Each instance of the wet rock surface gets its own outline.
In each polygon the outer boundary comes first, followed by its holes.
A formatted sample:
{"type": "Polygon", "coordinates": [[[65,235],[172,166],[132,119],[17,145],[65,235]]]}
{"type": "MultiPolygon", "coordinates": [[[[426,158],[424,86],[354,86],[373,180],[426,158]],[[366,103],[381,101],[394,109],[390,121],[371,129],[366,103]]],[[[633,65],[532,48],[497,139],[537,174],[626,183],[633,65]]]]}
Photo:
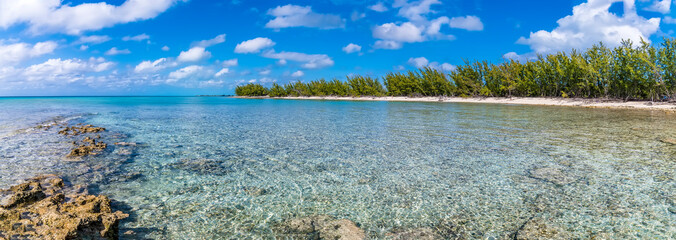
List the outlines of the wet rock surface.
{"type": "Polygon", "coordinates": [[[81,157],[91,155],[97,155],[106,149],[108,145],[97,140],[93,138],[87,137],[79,142],[73,142],[77,146],[66,156],[70,158],[81,157]]]}
{"type": "Polygon", "coordinates": [[[569,174],[561,168],[553,167],[544,167],[540,168],[536,168],[529,171],[529,176],[533,178],[553,183],[560,186],[569,184],[574,182],[578,180],[578,178],[569,174]]]}
{"type": "Polygon", "coordinates": [[[659,140],[662,142],[665,143],[672,145],[676,145],[676,138],[663,138],[659,140]]]}
{"type": "Polygon", "coordinates": [[[366,239],[365,233],[357,224],[350,220],[346,219],[336,219],[327,215],[314,215],[312,216],[297,218],[287,220],[280,225],[278,231],[285,236],[296,239],[325,239],[356,240],[366,239]]]}
{"type": "Polygon", "coordinates": [[[0,192],[0,239],[118,239],[118,225],[120,220],[129,216],[119,211],[113,211],[111,207],[111,200],[104,196],[89,195],[84,187],[67,187],[62,180],[54,175],[38,177],[0,192]]]}
{"type": "Polygon", "coordinates": [[[107,129],[100,127],[96,127],[92,125],[87,124],[89,125],[77,124],[79,125],[72,126],[68,126],[59,131],[58,133],[64,135],[69,136],[76,136],[87,133],[97,133],[105,131],[107,129]]]}

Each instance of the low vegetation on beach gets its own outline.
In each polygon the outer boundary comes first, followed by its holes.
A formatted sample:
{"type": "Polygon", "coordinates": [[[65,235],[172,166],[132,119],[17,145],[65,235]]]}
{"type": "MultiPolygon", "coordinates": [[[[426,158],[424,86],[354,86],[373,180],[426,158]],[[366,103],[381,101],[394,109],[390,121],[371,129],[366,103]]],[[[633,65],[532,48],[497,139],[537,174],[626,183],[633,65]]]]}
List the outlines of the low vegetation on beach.
{"type": "Polygon", "coordinates": [[[346,81],[335,79],[328,81],[323,79],[306,82],[299,81],[282,85],[274,83],[270,88],[252,83],[236,87],[236,95],[241,96],[298,97],[303,96],[447,96],[470,97],[541,97],[610,98],[614,99],[664,101],[676,98],[676,39],[666,39],[658,45],[643,41],[638,45],[629,40],[624,41],[619,47],[610,48],[601,43],[583,51],[573,50],[569,53],[563,52],[547,55],[540,55],[528,61],[520,61],[511,59],[497,65],[486,61],[467,61],[448,74],[430,67],[407,72],[389,73],[381,78],[366,76],[348,76],[346,81]]]}

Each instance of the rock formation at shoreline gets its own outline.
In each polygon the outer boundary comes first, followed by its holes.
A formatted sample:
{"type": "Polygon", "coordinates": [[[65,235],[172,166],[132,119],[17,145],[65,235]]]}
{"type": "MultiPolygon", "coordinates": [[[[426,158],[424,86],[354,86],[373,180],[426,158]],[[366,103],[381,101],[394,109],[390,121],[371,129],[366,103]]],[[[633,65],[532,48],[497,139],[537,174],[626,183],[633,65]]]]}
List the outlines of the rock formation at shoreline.
{"type": "Polygon", "coordinates": [[[0,191],[0,239],[118,239],[118,225],[120,220],[129,216],[119,211],[113,212],[110,199],[105,196],[89,195],[84,187],[69,187],[65,185],[62,179],[52,175],[47,175],[28,180],[28,182],[14,186],[9,189],[0,191]]]}

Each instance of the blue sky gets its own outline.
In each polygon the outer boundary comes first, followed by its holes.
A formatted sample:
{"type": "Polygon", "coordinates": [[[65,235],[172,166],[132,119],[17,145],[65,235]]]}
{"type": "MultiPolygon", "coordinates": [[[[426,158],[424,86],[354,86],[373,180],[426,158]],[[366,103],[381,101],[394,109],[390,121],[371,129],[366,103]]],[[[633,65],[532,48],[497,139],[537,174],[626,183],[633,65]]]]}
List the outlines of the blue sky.
{"type": "Polygon", "coordinates": [[[232,94],[236,85],[252,82],[269,85],[275,82],[282,84],[297,80],[308,81],[320,78],[343,78],[352,74],[381,76],[388,72],[428,66],[449,72],[466,60],[481,59],[498,63],[509,57],[525,61],[536,55],[569,50],[573,48],[584,49],[601,40],[611,46],[618,45],[621,39],[645,39],[658,44],[663,37],[672,37],[676,28],[676,18],[671,12],[672,0],[601,0],[575,1],[475,0],[471,1],[433,0],[408,1],[404,0],[351,1],[343,0],[308,1],[216,0],[111,0],[107,1],[13,0],[0,0],[0,96],[77,95],[167,95],[232,94]]]}

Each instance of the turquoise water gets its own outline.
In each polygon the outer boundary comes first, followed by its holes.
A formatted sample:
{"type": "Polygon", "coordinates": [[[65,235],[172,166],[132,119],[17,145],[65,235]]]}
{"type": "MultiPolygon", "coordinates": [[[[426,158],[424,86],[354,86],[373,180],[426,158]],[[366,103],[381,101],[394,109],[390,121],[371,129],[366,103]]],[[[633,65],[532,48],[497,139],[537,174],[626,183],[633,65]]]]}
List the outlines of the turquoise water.
{"type": "Polygon", "coordinates": [[[676,238],[676,204],[676,147],[658,140],[667,137],[676,138],[676,114],[662,112],[531,106],[476,104],[269,100],[208,97],[122,97],[118,98],[0,98],[0,189],[39,174],[52,173],[62,175],[73,184],[89,184],[90,192],[111,196],[117,207],[132,214],[123,222],[121,232],[134,231],[122,238],[179,239],[257,239],[278,236],[273,227],[284,219],[315,214],[326,214],[355,221],[374,239],[386,238],[393,230],[432,226],[443,220],[451,219],[461,221],[469,239],[506,239],[531,217],[540,218],[572,238],[640,238],[655,239],[676,238]],[[72,139],[56,134],[57,128],[47,130],[35,129],[36,125],[50,121],[93,124],[109,129],[102,137],[111,143],[120,141],[137,143],[136,148],[111,145],[105,154],[79,161],[64,159],[71,146],[72,139]],[[543,168],[558,168],[568,181],[559,185],[531,173],[543,168]]]}

